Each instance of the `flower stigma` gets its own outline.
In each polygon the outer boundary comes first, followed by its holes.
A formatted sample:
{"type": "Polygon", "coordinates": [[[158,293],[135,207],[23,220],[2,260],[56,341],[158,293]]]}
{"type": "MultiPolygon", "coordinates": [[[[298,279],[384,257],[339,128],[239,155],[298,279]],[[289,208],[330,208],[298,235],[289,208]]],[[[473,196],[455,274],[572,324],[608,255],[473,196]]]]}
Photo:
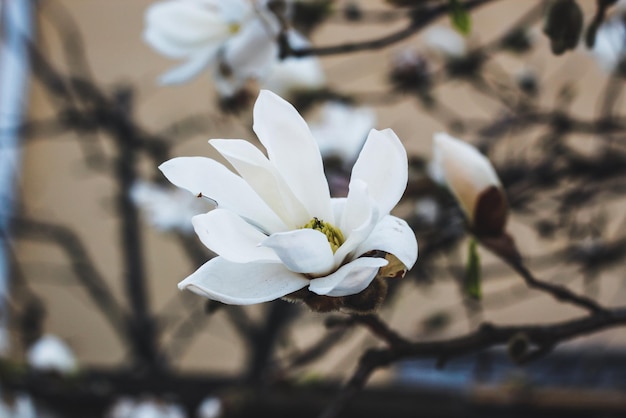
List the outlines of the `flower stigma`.
{"type": "Polygon", "coordinates": [[[326,236],[329,243],[334,254],[340,246],[346,241],[341,230],[324,221],[314,217],[313,219],[304,225],[301,229],[312,229],[317,230],[321,232],[326,236]]]}

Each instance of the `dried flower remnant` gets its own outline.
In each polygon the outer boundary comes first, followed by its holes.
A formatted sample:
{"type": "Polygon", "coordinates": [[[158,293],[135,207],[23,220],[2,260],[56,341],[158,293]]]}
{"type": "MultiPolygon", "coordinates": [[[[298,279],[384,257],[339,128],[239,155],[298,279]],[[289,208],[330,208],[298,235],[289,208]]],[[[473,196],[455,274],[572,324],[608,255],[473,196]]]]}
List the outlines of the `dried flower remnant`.
{"type": "Polygon", "coordinates": [[[246,140],[213,139],[209,142],[237,170],[239,176],[212,159],[197,157],[174,158],[159,167],[170,181],[194,194],[206,196],[218,203],[217,209],[193,218],[194,228],[202,242],[219,256],[209,261],[181,283],[179,287],[228,304],[254,304],[285,297],[304,301],[313,309],[324,311],[336,309],[371,310],[377,307],[385,290],[377,278],[380,268],[389,264],[388,259],[399,260],[403,270],[411,268],[417,259],[417,242],[413,232],[405,221],[389,214],[400,199],[407,185],[408,167],[406,152],[398,137],[391,130],[371,131],[352,170],[348,197],[331,199],[318,146],[305,121],[289,103],[269,91],[261,91],[254,108],[254,130],[268,153],[268,157],[246,140]],[[356,303],[351,297],[369,295],[356,303]]]}

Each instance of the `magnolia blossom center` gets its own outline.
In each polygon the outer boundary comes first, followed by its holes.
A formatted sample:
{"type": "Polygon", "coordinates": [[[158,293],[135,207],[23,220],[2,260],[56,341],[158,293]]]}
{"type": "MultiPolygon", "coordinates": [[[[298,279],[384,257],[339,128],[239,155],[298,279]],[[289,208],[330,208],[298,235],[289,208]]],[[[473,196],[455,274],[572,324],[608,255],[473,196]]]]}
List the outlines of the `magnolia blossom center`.
{"type": "Polygon", "coordinates": [[[341,230],[326,222],[315,217],[301,228],[303,229],[312,229],[317,230],[323,233],[326,237],[334,254],[340,246],[346,241],[341,230]]]}
{"type": "Polygon", "coordinates": [[[241,25],[240,24],[236,22],[231,22],[233,23],[229,23],[228,28],[230,34],[232,35],[236,34],[240,31],[241,27],[241,25]]]}

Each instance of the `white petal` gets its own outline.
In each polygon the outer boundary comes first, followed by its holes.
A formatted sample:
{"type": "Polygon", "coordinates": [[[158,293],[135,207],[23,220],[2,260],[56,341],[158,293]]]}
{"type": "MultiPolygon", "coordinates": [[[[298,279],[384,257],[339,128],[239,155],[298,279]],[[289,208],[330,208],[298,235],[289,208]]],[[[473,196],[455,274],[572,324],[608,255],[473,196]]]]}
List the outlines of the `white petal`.
{"type": "Polygon", "coordinates": [[[71,372],[76,369],[77,365],[75,357],[72,351],[63,340],[54,335],[44,335],[37,340],[29,349],[27,353],[28,362],[31,367],[38,370],[49,371],[56,371],[60,373],[66,373],[71,372]]]}
{"type": "Polygon", "coordinates": [[[201,1],[170,1],[157,2],[148,8],[145,15],[145,24],[147,29],[160,32],[162,36],[170,39],[174,42],[181,44],[194,44],[198,45],[213,40],[224,39],[229,33],[228,23],[223,20],[218,6],[207,4],[201,1]]]}
{"type": "Polygon", "coordinates": [[[249,263],[243,264],[230,262],[221,257],[216,257],[203,265],[198,270],[177,285],[181,289],[187,289],[202,296],[228,304],[246,305],[271,301],[296,291],[308,285],[310,281],[298,274],[287,270],[282,263],[249,263]]]}
{"type": "Polygon", "coordinates": [[[464,38],[457,32],[450,27],[442,26],[434,26],[426,32],[424,36],[426,44],[431,48],[451,57],[462,57],[466,52],[466,47],[464,38]]]}
{"type": "Polygon", "coordinates": [[[366,221],[370,214],[371,200],[368,193],[368,188],[366,183],[359,179],[355,179],[349,183],[349,190],[340,220],[341,229],[344,233],[349,234],[354,229],[358,228],[366,221]]]}
{"type": "Polygon", "coordinates": [[[275,34],[266,26],[265,22],[260,19],[254,19],[243,26],[238,34],[229,39],[224,48],[224,61],[234,72],[244,78],[260,78],[265,76],[273,65],[278,61],[278,47],[275,40],[275,34]]]}
{"type": "Polygon", "coordinates": [[[339,265],[343,263],[345,258],[350,254],[370,235],[379,220],[378,211],[375,203],[369,196],[367,190],[367,186],[363,181],[357,180],[350,183],[350,189],[341,216],[341,228],[346,240],[334,254],[335,265],[339,265]]]}
{"type": "Polygon", "coordinates": [[[316,294],[337,297],[356,294],[364,290],[371,282],[375,277],[379,268],[389,263],[383,258],[376,258],[364,257],[355,260],[343,266],[335,272],[325,277],[312,279],[308,289],[316,294]]]}
{"type": "Polygon", "coordinates": [[[206,68],[215,57],[218,49],[215,45],[202,50],[190,57],[188,61],[180,66],[169,71],[159,77],[159,83],[165,85],[174,84],[178,84],[186,82],[197,75],[206,68]]]}
{"type": "MultiPolygon", "coordinates": [[[[275,93],[282,96],[294,91],[301,90],[305,90],[318,89],[324,86],[326,82],[324,73],[320,62],[318,58],[314,56],[307,57],[290,57],[276,62],[272,67],[269,73],[262,81],[262,87],[275,93]]],[[[310,46],[308,40],[294,30],[287,31],[287,38],[291,47],[296,49],[310,46]]]]}
{"type": "Polygon", "coordinates": [[[398,202],[405,191],[408,179],[408,161],[405,149],[396,134],[390,129],[380,131],[372,129],[352,170],[351,181],[361,180],[367,183],[369,195],[374,199],[378,206],[380,217],[388,214],[398,202]]]}
{"type": "Polygon", "coordinates": [[[355,256],[359,256],[373,250],[378,250],[393,254],[409,269],[413,267],[417,259],[418,253],[418,245],[413,231],[404,220],[391,215],[387,215],[381,219],[369,236],[358,246],[354,252],[355,256]]]}
{"type": "Polygon", "coordinates": [[[286,226],[280,219],[265,203],[243,179],[219,163],[211,159],[202,157],[180,157],[169,160],[158,167],[174,185],[188,190],[195,195],[201,194],[218,202],[219,207],[231,210],[265,231],[269,233],[287,230],[286,226]]]}
{"type": "Polygon", "coordinates": [[[196,233],[204,245],[227,260],[233,262],[243,263],[259,261],[280,261],[271,249],[257,246],[268,237],[236,214],[226,209],[216,209],[205,214],[194,216],[192,222],[196,233]]]}
{"type": "Polygon", "coordinates": [[[170,58],[178,58],[178,59],[186,57],[195,52],[199,49],[199,45],[195,43],[191,44],[179,42],[167,36],[161,31],[153,27],[147,27],[143,34],[143,38],[145,42],[158,52],[170,58]]]}
{"type": "Polygon", "coordinates": [[[337,156],[345,162],[353,163],[359,154],[370,131],[376,125],[376,115],[372,109],[365,107],[356,108],[340,102],[327,102],[321,110],[321,116],[318,122],[310,125],[311,132],[317,141],[323,156],[337,156]]]}
{"type": "Polygon", "coordinates": [[[324,174],[322,161],[319,149],[309,129],[304,120],[293,106],[273,93],[262,89],[254,108],[254,130],[267,150],[270,161],[273,163],[299,200],[309,212],[309,218],[303,221],[308,222],[311,218],[316,217],[327,222],[334,223],[333,214],[331,210],[329,187],[324,174]]]}
{"type": "MultiPolygon", "coordinates": [[[[346,204],[347,198],[345,197],[333,197],[335,198],[331,198],[331,205],[334,219],[338,222],[340,222],[342,217],[342,214],[344,210],[346,204]]],[[[341,228],[341,224],[337,225],[341,228]]]]}
{"type": "Polygon", "coordinates": [[[440,164],[440,168],[444,175],[447,184],[470,220],[473,220],[476,202],[481,193],[492,186],[500,187],[500,182],[496,173],[489,160],[474,147],[469,144],[452,137],[445,133],[436,133],[434,137],[434,162],[440,164]]]}
{"type": "Polygon", "coordinates": [[[301,273],[306,273],[314,275],[326,274],[333,269],[334,265],[333,253],[329,243],[325,235],[319,231],[311,229],[300,229],[281,233],[273,234],[264,241],[262,245],[273,249],[278,256],[288,269],[294,272],[301,273]]]}
{"type": "Polygon", "coordinates": [[[156,228],[163,231],[172,230],[178,230],[184,233],[189,233],[193,232],[193,226],[191,222],[192,217],[199,214],[207,212],[210,208],[209,204],[203,199],[198,199],[184,190],[173,187],[166,187],[153,183],[142,181],[136,181],[132,186],[129,192],[130,198],[137,207],[141,209],[148,221],[156,228]]]}
{"type": "Polygon", "coordinates": [[[217,92],[222,98],[230,98],[234,96],[245,88],[247,81],[245,78],[237,77],[236,74],[224,74],[219,65],[216,65],[211,67],[214,86],[217,92]]]}
{"type": "Polygon", "coordinates": [[[626,47],[624,39],[626,39],[626,26],[621,17],[617,17],[604,22],[599,28],[596,34],[596,38],[592,52],[600,65],[605,71],[610,72],[614,71],[626,55],[626,47]]]}
{"type": "Polygon", "coordinates": [[[241,176],[287,225],[291,229],[302,227],[310,218],[307,211],[294,195],[292,191],[276,169],[258,148],[247,141],[237,140],[212,139],[209,142],[234,167],[241,176]]]}

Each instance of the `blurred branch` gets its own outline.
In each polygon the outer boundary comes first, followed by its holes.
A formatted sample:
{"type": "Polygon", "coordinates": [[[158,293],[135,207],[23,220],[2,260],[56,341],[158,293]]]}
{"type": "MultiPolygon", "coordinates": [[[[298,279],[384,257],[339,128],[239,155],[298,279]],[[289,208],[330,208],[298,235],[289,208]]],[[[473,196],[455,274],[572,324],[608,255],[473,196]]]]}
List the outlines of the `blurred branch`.
{"type": "Polygon", "coordinates": [[[348,382],[320,417],[331,418],[339,416],[356,394],[362,389],[373,372],[379,368],[386,367],[399,360],[405,359],[428,358],[437,359],[440,366],[450,359],[492,347],[508,344],[512,338],[522,335],[529,342],[528,351],[514,360],[520,362],[534,360],[547,353],[559,344],[576,337],[600,331],[604,329],[626,325],[626,308],[620,308],[553,324],[542,325],[500,326],[484,323],[478,330],[467,335],[450,339],[430,342],[401,343],[384,349],[369,349],[361,357],[356,370],[348,382]]]}
{"type": "MultiPolygon", "coordinates": [[[[412,11],[409,16],[411,19],[408,25],[404,28],[394,33],[373,40],[341,44],[332,46],[292,49],[287,40],[285,31],[284,29],[279,39],[280,53],[281,58],[285,58],[291,56],[299,57],[315,55],[322,56],[351,53],[360,51],[377,50],[397,43],[413,35],[433,21],[444,14],[448,13],[450,7],[448,3],[427,8],[420,8],[412,11]]],[[[483,5],[493,2],[498,0],[470,0],[464,3],[464,8],[468,11],[483,5]]]]}
{"type": "Polygon", "coordinates": [[[76,233],[67,227],[46,222],[17,217],[12,222],[14,233],[17,238],[39,241],[50,241],[63,249],[70,260],[72,268],[78,279],[87,291],[91,299],[110,323],[112,327],[120,336],[125,341],[130,338],[126,324],[127,316],[112,294],[104,278],[96,268],[84,245],[76,233]]]}

